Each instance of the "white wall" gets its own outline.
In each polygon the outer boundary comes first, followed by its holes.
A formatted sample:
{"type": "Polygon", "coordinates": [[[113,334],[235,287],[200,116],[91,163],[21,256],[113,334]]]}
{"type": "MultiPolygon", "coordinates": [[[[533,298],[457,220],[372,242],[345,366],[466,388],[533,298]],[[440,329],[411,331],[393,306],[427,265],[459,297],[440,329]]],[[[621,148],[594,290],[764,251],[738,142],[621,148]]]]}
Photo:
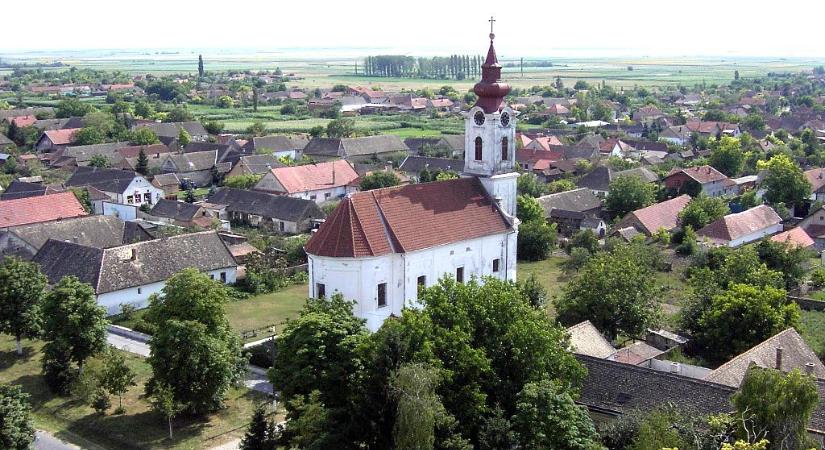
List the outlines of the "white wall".
{"type": "Polygon", "coordinates": [[[139,206],[145,203],[155,204],[164,196],[163,190],[156,187],[144,178],[140,176],[134,178],[125,191],[119,195],[118,202],[125,204],[133,204],[139,206]],[[127,197],[133,195],[135,192],[139,193],[141,198],[139,202],[127,203],[127,197]],[[151,202],[145,202],[145,196],[147,193],[151,195],[151,202]]]}
{"type": "Polygon", "coordinates": [[[403,254],[394,254],[370,258],[334,258],[309,255],[309,297],[316,297],[316,283],[324,283],[327,297],[339,291],[346,299],[357,301],[354,311],[356,316],[366,319],[368,328],[375,332],[390,314],[400,315],[403,307],[417,307],[418,276],[426,276],[426,286],[431,286],[447,275],[455,277],[457,267],[464,267],[464,280],[469,281],[471,277],[492,276],[516,281],[516,233],[504,233],[403,254]],[[387,283],[387,306],[379,308],[377,304],[377,287],[379,283],[387,283]],[[499,259],[499,272],[493,273],[493,259],[499,259]]]}
{"type": "Polygon", "coordinates": [[[137,215],[137,207],[132,205],[127,205],[116,203],[101,201],[101,211],[96,210],[99,206],[95,205],[96,212],[94,213],[103,215],[114,216],[119,218],[124,221],[135,220],[137,215]]]}
{"type": "MultiPolygon", "coordinates": [[[[161,281],[140,286],[97,295],[98,304],[106,308],[108,315],[113,315],[121,312],[121,304],[131,304],[138,308],[144,308],[148,306],[148,299],[153,294],[159,294],[165,285],[165,281],[161,281]]],[[[236,267],[227,268],[211,271],[206,273],[214,277],[215,280],[220,280],[220,272],[226,272],[226,283],[229,284],[236,282],[236,267]]]]}
{"type": "Polygon", "coordinates": [[[783,228],[781,223],[754,232],[746,235],[734,240],[730,241],[728,244],[729,247],[734,248],[760,239],[764,237],[772,235],[781,232],[783,228]]]}

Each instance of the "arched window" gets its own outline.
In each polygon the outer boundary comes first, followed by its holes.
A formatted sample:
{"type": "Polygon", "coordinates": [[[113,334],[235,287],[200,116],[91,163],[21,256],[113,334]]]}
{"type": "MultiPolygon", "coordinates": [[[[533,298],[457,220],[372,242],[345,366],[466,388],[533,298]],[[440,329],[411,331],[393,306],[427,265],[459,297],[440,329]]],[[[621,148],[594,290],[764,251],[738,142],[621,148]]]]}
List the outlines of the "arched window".
{"type": "Polygon", "coordinates": [[[508,139],[507,137],[503,137],[501,143],[501,160],[504,161],[508,161],[509,159],[508,149],[509,145],[508,139]]]}
{"type": "Polygon", "coordinates": [[[480,137],[476,137],[474,142],[475,144],[475,155],[474,159],[477,160],[482,160],[483,158],[483,148],[482,150],[483,145],[482,138],[480,137]]]}

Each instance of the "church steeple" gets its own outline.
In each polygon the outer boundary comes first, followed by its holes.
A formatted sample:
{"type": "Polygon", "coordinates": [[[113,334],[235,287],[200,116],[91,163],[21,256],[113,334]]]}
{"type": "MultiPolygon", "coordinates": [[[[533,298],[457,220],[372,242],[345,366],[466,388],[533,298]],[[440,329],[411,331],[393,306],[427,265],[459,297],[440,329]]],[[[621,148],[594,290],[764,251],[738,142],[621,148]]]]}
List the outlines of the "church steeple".
{"type": "Polygon", "coordinates": [[[491,26],[490,39],[490,43],[486,59],[482,66],[482,79],[474,86],[473,90],[479,98],[475,105],[483,109],[485,113],[491,113],[499,111],[504,103],[504,97],[509,93],[511,88],[508,84],[501,81],[501,71],[502,67],[498,62],[494,44],[495,35],[493,32],[493,25],[495,20],[492,16],[490,20],[491,26]]]}

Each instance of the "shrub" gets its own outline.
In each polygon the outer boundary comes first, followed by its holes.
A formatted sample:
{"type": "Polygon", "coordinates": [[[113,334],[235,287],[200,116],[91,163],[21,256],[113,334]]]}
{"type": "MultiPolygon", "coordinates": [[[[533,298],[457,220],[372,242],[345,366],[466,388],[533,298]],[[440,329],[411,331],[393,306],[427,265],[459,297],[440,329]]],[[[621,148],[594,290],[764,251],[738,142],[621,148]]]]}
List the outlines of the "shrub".
{"type": "Polygon", "coordinates": [[[812,283],[815,288],[819,289],[825,287],[825,268],[819,267],[811,272],[810,277],[812,283]]]}

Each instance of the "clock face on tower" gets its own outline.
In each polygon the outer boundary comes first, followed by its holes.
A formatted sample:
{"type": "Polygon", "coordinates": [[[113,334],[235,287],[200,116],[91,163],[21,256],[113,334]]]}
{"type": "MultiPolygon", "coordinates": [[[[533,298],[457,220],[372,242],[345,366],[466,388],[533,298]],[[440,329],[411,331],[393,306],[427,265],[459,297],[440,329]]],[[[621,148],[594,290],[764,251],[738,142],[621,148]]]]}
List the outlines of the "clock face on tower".
{"type": "Polygon", "coordinates": [[[477,111],[474,115],[474,121],[476,125],[480,126],[484,124],[485,120],[485,116],[483,112],[481,111],[477,111]]]}
{"type": "Polygon", "coordinates": [[[503,112],[500,117],[500,121],[503,127],[508,127],[510,123],[510,116],[507,112],[503,112]]]}

